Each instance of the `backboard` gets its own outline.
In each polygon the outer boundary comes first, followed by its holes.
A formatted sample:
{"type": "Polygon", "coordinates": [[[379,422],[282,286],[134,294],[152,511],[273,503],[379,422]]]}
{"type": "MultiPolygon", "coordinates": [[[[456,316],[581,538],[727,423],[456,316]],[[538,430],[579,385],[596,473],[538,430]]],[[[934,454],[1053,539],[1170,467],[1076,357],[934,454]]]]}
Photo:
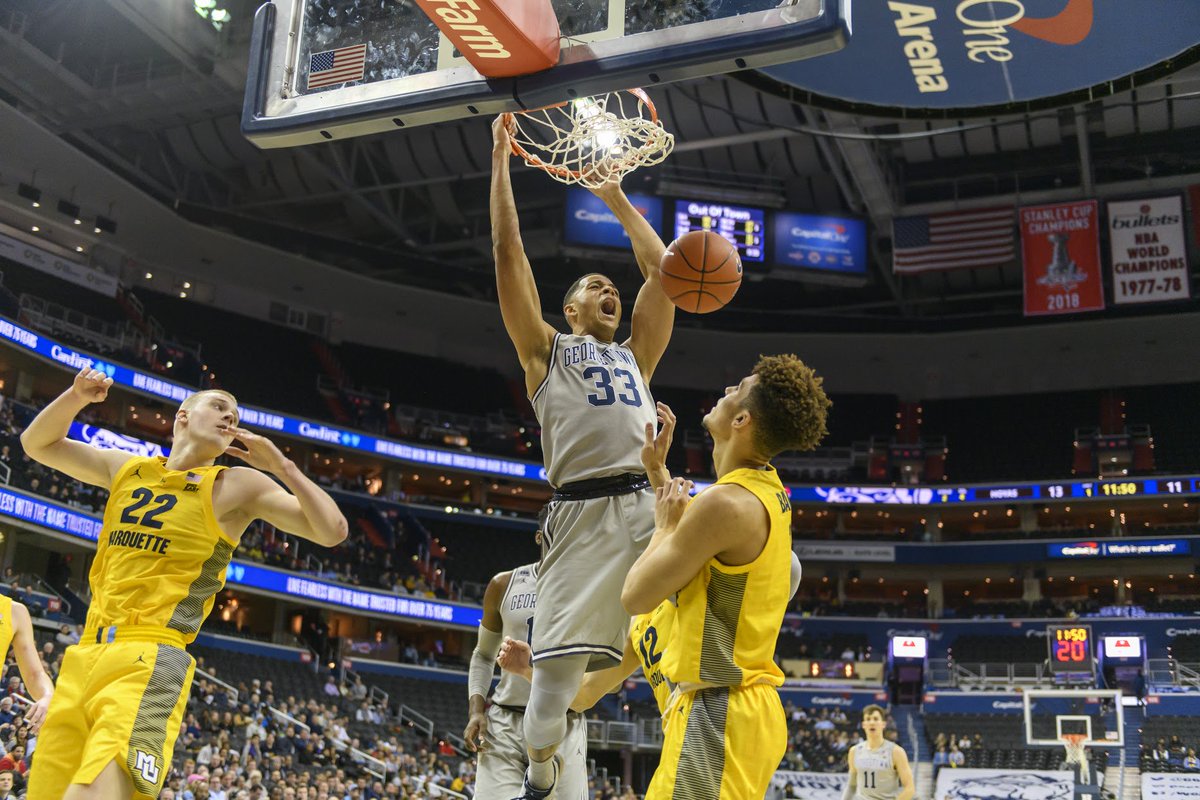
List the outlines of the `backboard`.
{"type": "Polygon", "coordinates": [[[1124,723],[1122,693],[1118,690],[1096,689],[1030,689],[1023,691],[1023,708],[1026,743],[1035,746],[1063,746],[1063,736],[1070,734],[1084,735],[1084,745],[1090,747],[1119,747],[1124,745],[1124,723]]]}
{"type": "Polygon", "coordinates": [[[472,116],[531,109],[612,90],[643,87],[798,60],[839,50],[849,40],[849,0],[552,0],[563,38],[560,62],[549,70],[513,78],[487,80],[465,62],[413,0],[279,0],[262,5],[255,18],[242,121],[243,133],[261,147],[283,147],[351,137],[472,116]]]}

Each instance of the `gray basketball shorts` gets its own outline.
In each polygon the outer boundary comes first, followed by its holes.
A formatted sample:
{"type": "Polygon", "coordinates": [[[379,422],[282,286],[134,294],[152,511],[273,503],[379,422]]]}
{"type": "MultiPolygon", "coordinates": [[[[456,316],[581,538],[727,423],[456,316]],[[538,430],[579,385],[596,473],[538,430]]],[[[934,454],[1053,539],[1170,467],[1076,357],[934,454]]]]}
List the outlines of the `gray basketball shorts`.
{"type": "Polygon", "coordinates": [[[620,601],[624,581],[632,565],[647,546],[654,530],[654,490],[649,488],[626,493],[583,500],[552,500],[543,536],[543,557],[537,574],[537,597],[531,642],[534,662],[556,657],[585,654],[590,655],[589,670],[608,668],[621,661],[630,620],[620,601]]]}
{"type": "MultiPolygon", "coordinates": [[[[523,714],[493,704],[487,711],[488,727],[487,748],[478,755],[474,797],[480,800],[511,800],[521,795],[528,759],[523,733],[523,714]]],[[[569,713],[567,734],[557,751],[563,760],[552,800],[588,800],[587,749],[586,721],[581,714],[569,713]]]]}

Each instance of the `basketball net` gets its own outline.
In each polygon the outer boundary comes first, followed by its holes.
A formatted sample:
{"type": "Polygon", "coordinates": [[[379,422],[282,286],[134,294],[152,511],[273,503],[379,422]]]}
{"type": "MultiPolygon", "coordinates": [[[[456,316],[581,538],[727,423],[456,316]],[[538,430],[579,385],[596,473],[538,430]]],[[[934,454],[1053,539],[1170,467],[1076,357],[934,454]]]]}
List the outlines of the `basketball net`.
{"type": "Polygon", "coordinates": [[[1078,765],[1080,772],[1080,782],[1085,785],[1090,785],[1090,776],[1089,763],[1086,756],[1085,742],[1087,737],[1082,734],[1063,734],[1062,739],[1066,753],[1065,762],[1074,765],[1078,765]]]}
{"type": "Polygon", "coordinates": [[[528,165],[542,170],[559,182],[594,188],[611,181],[618,181],[625,175],[640,167],[661,163],[673,149],[674,138],[659,121],[653,102],[640,88],[602,94],[512,115],[512,123],[509,127],[514,154],[523,158],[528,165]]]}

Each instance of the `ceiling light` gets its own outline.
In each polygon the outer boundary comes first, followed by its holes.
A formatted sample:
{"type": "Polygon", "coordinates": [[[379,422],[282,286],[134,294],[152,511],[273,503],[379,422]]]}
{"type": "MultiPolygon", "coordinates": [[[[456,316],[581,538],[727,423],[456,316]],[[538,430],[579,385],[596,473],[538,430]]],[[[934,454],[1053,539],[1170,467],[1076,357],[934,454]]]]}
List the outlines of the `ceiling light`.
{"type": "Polygon", "coordinates": [[[31,185],[22,182],[18,184],[18,195],[23,198],[29,200],[34,208],[40,208],[40,200],[42,195],[41,190],[31,185]]]}

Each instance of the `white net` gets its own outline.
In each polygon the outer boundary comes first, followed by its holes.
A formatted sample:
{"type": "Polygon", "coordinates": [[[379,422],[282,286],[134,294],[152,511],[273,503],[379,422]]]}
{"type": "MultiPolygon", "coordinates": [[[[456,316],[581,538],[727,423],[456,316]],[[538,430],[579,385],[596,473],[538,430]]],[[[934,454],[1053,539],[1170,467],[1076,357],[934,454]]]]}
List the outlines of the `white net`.
{"type": "Polygon", "coordinates": [[[524,158],[529,165],[541,169],[560,182],[594,188],[606,182],[617,180],[637,168],[660,163],[673,150],[674,138],[658,120],[653,104],[643,91],[634,89],[573,100],[567,103],[513,115],[514,125],[511,131],[514,152],[524,158]]]}

